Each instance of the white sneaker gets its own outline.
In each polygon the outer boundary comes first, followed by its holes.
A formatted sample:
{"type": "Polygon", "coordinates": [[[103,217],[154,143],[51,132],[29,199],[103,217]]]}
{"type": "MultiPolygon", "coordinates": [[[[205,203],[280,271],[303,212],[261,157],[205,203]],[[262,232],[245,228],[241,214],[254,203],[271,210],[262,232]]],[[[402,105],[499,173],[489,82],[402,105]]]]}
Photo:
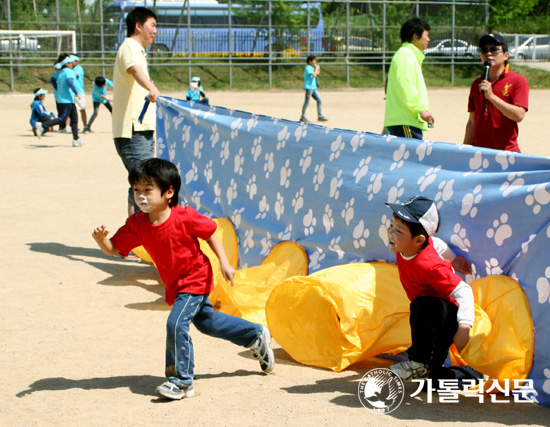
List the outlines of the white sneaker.
{"type": "Polygon", "coordinates": [[[258,360],[260,364],[261,370],[265,373],[269,373],[273,371],[275,360],[273,351],[271,348],[271,336],[269,331],[267,327],[262,326],[262,330],[257,340],[250,349],[252,351],[254,358],[258,360]]]}
{"type": "Polygon", "coordinates": [[[170,382],[171,381],[167,381],[155,389],[155,393],[159,396],[172,400],[179,400],[185,398],[194,397],[195,393],[192,385],[187,386],[179,387],[175,384],[170,382]]]}
{"type": "Polygon", "coordinates": [[[74,147],[78,147],[86,144],[86,141],[83,140],[79,138],[80,139],[73,140],[72,145],[74,147]]]}
{"type": "Polygon", "coordinates": [[[395,373],[397,375],[404,381],[410,381],[414,379],[423,379],[428,377],[429,371],[425,365],[421,363],[410,360],[406,360],[395,365],[390,366],[388,369],[395,373]]]}
{"type": "Polygon", "coordinates": [[[44,133],[44,129],[42,124],[41,122],[37,122],[35,125],[36,135],[38,138],[39,139],[41,138],[44,133]]]}
{"type": "Polygon", "coordinates": [[[64,128],[59,130],[60,133],[72,133],[71,127],[67,126],[64,128]]]}

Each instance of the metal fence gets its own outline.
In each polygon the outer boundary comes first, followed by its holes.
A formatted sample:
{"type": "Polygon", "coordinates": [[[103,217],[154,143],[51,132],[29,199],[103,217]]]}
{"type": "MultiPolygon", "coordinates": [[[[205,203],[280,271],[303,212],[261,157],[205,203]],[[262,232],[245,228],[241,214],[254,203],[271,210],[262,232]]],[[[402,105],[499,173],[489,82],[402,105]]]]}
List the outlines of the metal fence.
{"type": "MultiPolygon", "coordinates": [[[[185,66],[190,78],[195,67],[224,67],[228,70],[227,79],[230,87],[235,67],[257,66],[267,68],[270,88],[274,71],[303,64],[307,55],[314,54],[329,67],[345,70],[345,83],[350,86],[350,72],[355,67],[368,66],[380,69],[382,82],[393,54],[400,46],[399,30],[403,22],[413,16],[420,16],[431,24],[431,41],[424,64],[441,64],[450,67],[450,79],[454,83],[455,67],[480,62],[475,46],[479,36],[485,32],[488,19],[488,0],[384,1],[332,1],[326,0],[303,2],[302,10],[308,11],[302,26],[293,27],[271,19],[276,13],[277,2],[268,1],[262,2],[247,2],[265,8],[267,18],[255,26],[229,21],[227,26],[209,27],[181,19],[175,24],[164,25],[159,21],[159,34],[151,51],[153,67],[185,66]],[[310,10],[315,10],[316,5],[322,9],[322,29],[317,19],[310,18],[310,10]]],[[[74,14],[67,17],[57,11],[33,22],[3,21],[0,28],[14,30],[75,30],[77,47],[66,41],[62,44],[55,38],[40,38],[40,50],[24,45],[11,43],[2,38],[0,67],[10,67],[11,87],[15,87],[14,67],[51,67],[61,49],[70,52],[77,52],[87,65],[101,67],[105,76],[110,74],[118,44],[123,34],[113,30],[113,22],[105,20],[100,0],[96,0],[83,12],[78,22],[74,22],[74,14]]],[[[236,1],[227,1],[230,12],[240,7],[236,1]]],[[[194,4],[186,1],[183,7],[189,8],[194,4]]],[[[152,8],[153,2],[149,0],[147,5],[152,8]]]]}

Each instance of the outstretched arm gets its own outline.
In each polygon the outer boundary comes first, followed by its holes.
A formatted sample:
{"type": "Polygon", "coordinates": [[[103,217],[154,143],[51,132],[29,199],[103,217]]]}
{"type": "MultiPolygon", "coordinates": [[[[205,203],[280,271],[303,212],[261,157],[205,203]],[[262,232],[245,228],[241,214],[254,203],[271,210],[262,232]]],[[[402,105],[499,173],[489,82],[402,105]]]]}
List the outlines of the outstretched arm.
{"type": "Polygon", "coordinates": [[[102,251],[108,256],[112,256],[118,253],[118,250],[114,246],[111,241],[108,237],[109,231],[106,227],[102,225],[93,230],[92,236],[102,251]]]}
{"type": "Polygon", "coordinates": [[[230,282],[233,287],[234,283],[235,270],[230,264],[221,241],[214,233],[210,238],[206,240],[210,247],[219,259],[222,273],[225,279],[230,282]]]}

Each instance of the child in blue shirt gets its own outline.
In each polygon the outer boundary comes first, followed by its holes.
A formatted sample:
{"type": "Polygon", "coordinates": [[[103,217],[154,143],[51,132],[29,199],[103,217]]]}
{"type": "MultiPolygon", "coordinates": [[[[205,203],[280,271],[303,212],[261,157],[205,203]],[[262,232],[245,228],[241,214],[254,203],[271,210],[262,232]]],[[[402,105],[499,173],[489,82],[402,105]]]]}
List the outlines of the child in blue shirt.
{"type": "Polygon", "coordinates": [[[190,86],[186,94],[186,99],[189,101],[199,102],[204,104],[209,105],[209,99],[205,95],[204,89],[201,84],[199,77],[193,77],[191,81],[190,86]]]}
{"type": "Polygon", "coordinates": [[[316,100],[317,104],[318,121],[328,121],[328,119],[322,115],[322,101],[318,91],[319,86],[318,83],[318,76],[320,72],[320,66],[317,64],[316,55],[309,55],[306,60],[307,64],[304,70],[304,84],[303,88],[305,91],[305,98],[300,119],[301,122],[306,122],[310,121],[306,117],[306,111],[309,105],[310,99],[312,97],[316,100]]]}
{"type": "MultiPolygon", "coordinates": [[[[37,128],[42,128],[42,124],[47,122],[55,117],[55,113],[48,113],[43,103],[43,102],[48,91],[44,89],[38,88],[33,91],[34,96],[34,100],[31,104],[31,115],[30,122],[34,135],[37,136],[37,128]]],[[[51,136],[51,134],[44,133],[52,129],[48,127],[44,129],[40,136],[51,136]]]]}
{"type": "Polygon", "coordinates": [[[99,76],[95,78],[92,92],[92,96],[94,111],[87,125],[83,128],[83,133],[89,133],[94,132],[90,129],[92,124],[97,117],[100,105],[103,104],[112,114],[112,100],[106,96],[107,87],[113,88],[113,82],[110,80],[102,76],[99,76]]]}

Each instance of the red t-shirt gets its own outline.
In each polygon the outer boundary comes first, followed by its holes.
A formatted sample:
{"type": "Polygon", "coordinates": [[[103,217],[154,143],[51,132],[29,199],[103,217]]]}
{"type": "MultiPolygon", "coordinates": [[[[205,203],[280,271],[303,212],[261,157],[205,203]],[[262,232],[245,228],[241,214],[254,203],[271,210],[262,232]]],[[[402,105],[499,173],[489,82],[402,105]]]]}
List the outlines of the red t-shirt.
{"type": "MultiPolygon", "coordinates": [[[[479,91],[480,77],[471,85],[468,103],[468,112],[475,112],[473,138],[472,145],[482,147],[511,151],[520,152],[518,144],[518,123],[505,117],[491,102],[486,101],[484,94],[479,91]],[[485,116],[485,105],[487,105],[487,116],[485,116]]],[[[524,77],[509,70],[507,65],[504,72],[492,84],[492,89],[495,95],[510,104],[522,107],[527,111],[528,107],[529,85],[524,77]]]]}
{"type": "Polygon", "coordinates": [[[213,274],[209,259],[200,249],[198,238],[205,240],[211,237],[217,227],[216,223],[211,219],[200,214],[194,209],[188,206],[184,207],[177,206],[172,208],[170,216],[165,222],[155,227],[149,222],[147,214],[140,211],[129,217],[126,222],[110,240],[121,255],[126,256],[134,248],[141,245],[145,248],[153,260],[165,285],[165,300],[171,306],[179,293],[208,294],[213,290],[213,274]]]}
{"type": "Polygon", "coordinates": [[[457,302],[449,296],[451,293],[461,281],[461,277],[454,273],[451,262],[442,258],[435,250],[432,239],[430,237],[428,246],[422,250],[413,258],[409,260],[404,259],[400,253],[397,253],[397,262],[400,279],[404,289],[410,301],[421,296],[431,296],[436,297],[450,301],[458,306],[457,302]]]}

